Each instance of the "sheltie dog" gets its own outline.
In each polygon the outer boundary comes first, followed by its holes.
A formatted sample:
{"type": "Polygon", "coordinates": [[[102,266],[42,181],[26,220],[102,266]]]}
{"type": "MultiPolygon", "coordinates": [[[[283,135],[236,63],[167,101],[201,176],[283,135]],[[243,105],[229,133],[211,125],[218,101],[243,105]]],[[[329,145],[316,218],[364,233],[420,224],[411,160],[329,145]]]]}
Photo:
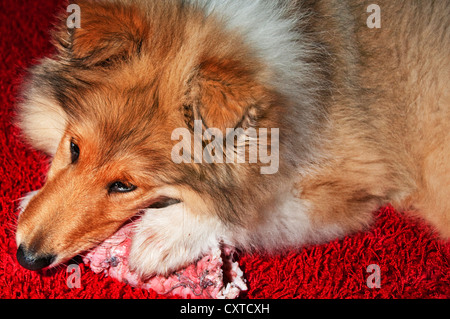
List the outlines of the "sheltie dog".
{"type": "Polygon", "coordinates": [[[379,27],[370,26],[370,1],[310,0],[101,0],[95,1],[79,0],[80,27],[68,27],[66,13],[52,35],[57,52],[31,68],[23,86],[17,121],[28,143],[51,156],[52,162],[45,186],[22,200],[16,239],[20,264],[31,270],[54,266],[98,245],[132,219],[137,223],[131,242],[129,262],[138,275],[167,274],[196,260],[219,242],[246,250],[271,252],[325,242],[367,229],[373,221],[373,212],[382,205],[390,204],[427,221],[444,238],[450,238],[450,7],[447,1],[406,1],[378,0],[379,27]],[[243,133],[267,131],[267,140],[233,137],[232,144],[216,143],[213,151],[207,147],[220,139],[207,133],[221,131],[225,140],[229,129],[243,133]],[[267,164],[259,154],[250,160],[253,145],[267,147],[267,154],[278,161],[272,172],[262,173],[267,164]],[[225,154],[239,155],[238,148],[245,161],[215,161],[197,160],[200,152],[219,158],[225,154]],[[182,138],[173,133],[181,129],[189,134],[189,143],[200,136],[200,147],[176,147],[182,138]],[[183,153],[181,162],[174,160],[174,154],[183,153]]]}

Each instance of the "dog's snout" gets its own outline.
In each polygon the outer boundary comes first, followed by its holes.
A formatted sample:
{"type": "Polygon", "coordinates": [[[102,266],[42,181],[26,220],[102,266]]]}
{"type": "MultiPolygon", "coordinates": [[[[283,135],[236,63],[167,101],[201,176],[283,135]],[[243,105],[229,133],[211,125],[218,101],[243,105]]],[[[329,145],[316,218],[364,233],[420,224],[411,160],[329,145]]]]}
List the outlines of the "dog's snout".
{"type": "Polygon", "coordinates": [[[51,265],[56,258],[56,256],[52,255],[40,255],[28,250],[22,245],[20,245],[17,251],[16,257],[20,265],[25,268],[29,270],[33,270],[34,271],[42,269],[51,265]]]}

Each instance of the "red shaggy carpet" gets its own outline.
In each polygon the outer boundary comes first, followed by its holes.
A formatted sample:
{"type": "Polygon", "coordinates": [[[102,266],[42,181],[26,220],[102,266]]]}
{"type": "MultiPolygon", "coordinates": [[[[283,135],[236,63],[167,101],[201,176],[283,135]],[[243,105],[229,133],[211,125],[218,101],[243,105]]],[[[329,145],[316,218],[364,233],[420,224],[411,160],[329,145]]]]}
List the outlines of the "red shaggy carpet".
{"type": "MultiPolygon", "coordinates": [[[[450,298],[450,245],[438,240],[428,227],[418,221],[411,220],[388,207],[376,213],[376,224],[370,231],[327,244],[275,256],[253,255],[241,255],[240,261],[249,285],[249,291],[241,296],[245,298],[450,298]],[[369,289],[366,282],[370,274],[365,271],[371,263],[380,266],[381,288],[369,289]]],[[[0,212],[0,298],[162,298],[153,292],[135,289],[91,272],[89,268],[81,265],[81,289],[69,289],[66,283],[67,275],[65,265],[51,271],[37,273],[25,270],[18,265],[15,258],[16,247],[14,236],[17,200],[26,193],[42,186],[47,168],[47,158],[32,150],[18,138],[18,131],[12,124],[13,111],[17,89],[24,69],[33,64],[37,59],[51,52],[48,33],[56,10],[61,7],[61,0],[28,0],[16,1],[0,0],[0,212]]]]}

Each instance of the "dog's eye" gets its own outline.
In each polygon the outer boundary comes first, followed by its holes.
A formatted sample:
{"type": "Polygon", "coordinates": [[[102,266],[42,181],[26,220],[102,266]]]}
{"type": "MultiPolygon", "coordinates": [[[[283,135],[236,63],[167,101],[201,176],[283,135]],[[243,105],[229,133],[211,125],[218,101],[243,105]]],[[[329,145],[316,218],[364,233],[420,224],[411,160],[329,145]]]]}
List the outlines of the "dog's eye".
{"type": "Polygon", "coordinates": [[[109,185],[109,190],[108,188],[109,193],[128,193],[133,191],[136,190],[137,187],[131,184],[118,181],[109,185]]]}
{"type": "Polygon", "coordinates": [[[77,144],[76,144],[72,141],[70,144],[71,160],[72,164],[76,163],[77,162],[80,155],[80,150],[77,144]]]}

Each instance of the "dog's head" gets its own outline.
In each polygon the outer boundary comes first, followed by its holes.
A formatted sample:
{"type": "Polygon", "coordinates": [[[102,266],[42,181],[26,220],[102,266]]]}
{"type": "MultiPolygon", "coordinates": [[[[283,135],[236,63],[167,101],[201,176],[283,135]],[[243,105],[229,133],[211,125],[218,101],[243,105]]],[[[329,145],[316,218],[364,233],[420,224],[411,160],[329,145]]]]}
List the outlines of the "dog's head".
{"type": "Polygon", "coordinates": [[[176,143],[171,133],[182,127],[190,132],[193,141],[194,121],[202,120],[202,130],[213,127],[223,131],[227,128],[278,127],[279,111],[275,105],[279,97],[263,84],[266,74],[262,66],[237,36],[223,30],[221,24],[211,17],[206,19],[197,8],[188,9],[181,4],[151,1],[142,8],[111,2],[83,2],[81,6],[81,29],[67,29],[64,18],[53,39],[58,50],[56,56],[33,68],[24,92],[24,101],[20,107],[19,123],[32,144],[50,153],[53,159],[46,183],[20,215],[17,232],[18,254],[24,267],[37,269],[62,262],[98,244],[139,213],[149,208],[158,209],[182,202],[192,214],[218,216],[225,226],[249,224],[270,187],[259,188],[261,163],[228,164],[188,163],[175,164],[170,153],[176,143]]]}

